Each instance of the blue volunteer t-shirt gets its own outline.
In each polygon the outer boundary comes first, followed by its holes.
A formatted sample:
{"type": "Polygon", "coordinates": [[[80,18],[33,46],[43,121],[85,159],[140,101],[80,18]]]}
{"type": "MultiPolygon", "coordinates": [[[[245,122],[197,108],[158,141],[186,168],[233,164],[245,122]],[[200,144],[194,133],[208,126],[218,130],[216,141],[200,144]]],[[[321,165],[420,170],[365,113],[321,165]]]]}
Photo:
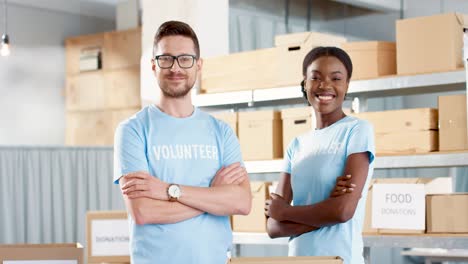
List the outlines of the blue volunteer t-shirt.
{"type": "Polygon", "coordinates": [[[352,117],[347,116],[330,126],[319,130],[313,130],[294,139],[290,144],[285,155],[284,172],[290,174],[293,193],[293,203],[298,206],[314,204],[328,199],[336,183],[336,178],[343,175],[347,157],[354,153],[368,152],[370,163],[367,179],[362,192],[362,197],[359,202],[353,218],[345,223],[329,226],[291,238],[289,244],[289,256],[339,256],[343,258],[346,264],[364,264],[362,232],[368,186],[373,174],[373,163],[375,150],[373,129],[369,122],[352,117]]]}
{"type": "MultiPolygon", "coordinates": [[[[145,108],[128,120],[120,124],[116,131],[114,151],[114,182],[118,184],[118,179],[123,175],[137,171],[146,171],[166,182],[192,186],[209,187],[212,179],[220,168],[242,160],[239,143],[232,129],[225,123],[195,108],[193,114],[186,118],[176,118],[164,113],[156,106],[152,105],[145,108]]],[[[196,263],[213,264],[226,263],[227,255],[232,243],[232,233],[228,216],[218,216],[205,213],[196,217],[174,224],[158,224],[136,225],[133,219],[129,216],[130,230],[130,244],[132,263],[145,264],[165,263],[196,263]]]]}

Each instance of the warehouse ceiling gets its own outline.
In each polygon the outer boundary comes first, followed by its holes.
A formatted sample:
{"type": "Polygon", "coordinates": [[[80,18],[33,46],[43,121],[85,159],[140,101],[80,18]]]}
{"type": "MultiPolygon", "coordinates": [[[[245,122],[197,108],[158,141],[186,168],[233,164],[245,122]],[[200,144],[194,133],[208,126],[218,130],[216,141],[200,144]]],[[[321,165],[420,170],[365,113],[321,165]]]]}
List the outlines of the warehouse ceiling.
{"type": "MultiPolygon", "coordinates": [[[[370,12],[385,12],[398,11],[400,7],[400,1],[390,0],[382,0],[378,1],[368,0],[310,0],[229,0],[231,6],[245,6],[266,8],[265,11],[275,13],[284,13],[286,2],[289,2],[290,13],[307,13],[307,7],[310,2],[313,13],[318,14],[323,18],[325,15],[329,19],[333,19],[334,16],[343,17],[341,10],[346,10],[346,17],[359,15],[370,12]]],[[[9,4],[19,5],[70,13],[91,16],[111,20],[115,20],[115,8],[118,2],[123,0],[8,0],[9,4]]]]}
{"type": "Polygon", "coordinates": [[[96,17],[109,20],[115,20],[115,8],[117,4],[120,0],[7,0],[8,4],[12,4],[22,6],[31,7],[50,10],[69,13],[78,14],[89,16],[96,17]]]}

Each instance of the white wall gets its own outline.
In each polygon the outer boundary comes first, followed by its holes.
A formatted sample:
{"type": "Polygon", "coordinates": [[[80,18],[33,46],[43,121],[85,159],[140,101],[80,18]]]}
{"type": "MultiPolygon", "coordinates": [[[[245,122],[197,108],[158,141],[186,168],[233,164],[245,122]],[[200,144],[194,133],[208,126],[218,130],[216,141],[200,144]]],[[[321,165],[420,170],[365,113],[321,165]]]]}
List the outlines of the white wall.
{"type": "MultiPolygon", "coordinates": [[[[64,41],[66,37],[112,30],[114,29],[114,22],[91,17],[87,17],[69,13],[50,11],[42,9],[10,4],[8,10],[8,28],[12,49],[11,55],[7,57],[0,57],[0,145],[64,145],[65,109],[63,92],[65,79],[65,58],[64,41]]],[[[3,8],[2,10],[0,27],[3,32],[3,8]]]]}

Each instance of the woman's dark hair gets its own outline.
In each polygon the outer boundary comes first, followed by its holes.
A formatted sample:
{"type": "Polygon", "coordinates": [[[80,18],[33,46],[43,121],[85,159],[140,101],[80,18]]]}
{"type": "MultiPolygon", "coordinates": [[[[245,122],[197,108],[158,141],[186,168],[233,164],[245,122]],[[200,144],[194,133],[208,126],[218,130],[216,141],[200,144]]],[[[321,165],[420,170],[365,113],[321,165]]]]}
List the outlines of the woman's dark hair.
{"type": "Polygon", "coordinates": [[[321,57],[328,56],[332,56],[336,58],[342,62],[345,67],[347,71],[347,82],[351,79],[353,68],[352,62],[348,54],[343,50],[337,47],[325,47],[321,46],[313,49],[304,57],[302,71],[304,79],[301,83],[301,89],[303,93],[305,98],[307,99],[307,95],[305,89],[305,79],[307,75],[307,69],[310,64],[317,59],[321,57]]]}

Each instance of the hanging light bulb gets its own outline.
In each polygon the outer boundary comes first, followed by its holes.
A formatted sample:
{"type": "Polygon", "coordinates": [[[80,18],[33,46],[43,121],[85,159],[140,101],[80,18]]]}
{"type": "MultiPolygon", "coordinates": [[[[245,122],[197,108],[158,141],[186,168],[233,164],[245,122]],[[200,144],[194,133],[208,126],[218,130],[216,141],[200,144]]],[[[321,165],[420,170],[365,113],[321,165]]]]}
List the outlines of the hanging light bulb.
{"type": "Polygon", "coordinates": [[[1,57],[2,56],[6,56],[10,55],[10,49],[9,38],[7,34],[3,34],[2,37],[0,52],[1,57]]]}
{"type": "Polygon", "coordinates": [[[8,1],[4,0],[4,33],[2,36],[0,51],[0,55],[3,56],[9,56],[10,54],[10,46],[9,37],[7,33],[7,2],[8,1]]]}

